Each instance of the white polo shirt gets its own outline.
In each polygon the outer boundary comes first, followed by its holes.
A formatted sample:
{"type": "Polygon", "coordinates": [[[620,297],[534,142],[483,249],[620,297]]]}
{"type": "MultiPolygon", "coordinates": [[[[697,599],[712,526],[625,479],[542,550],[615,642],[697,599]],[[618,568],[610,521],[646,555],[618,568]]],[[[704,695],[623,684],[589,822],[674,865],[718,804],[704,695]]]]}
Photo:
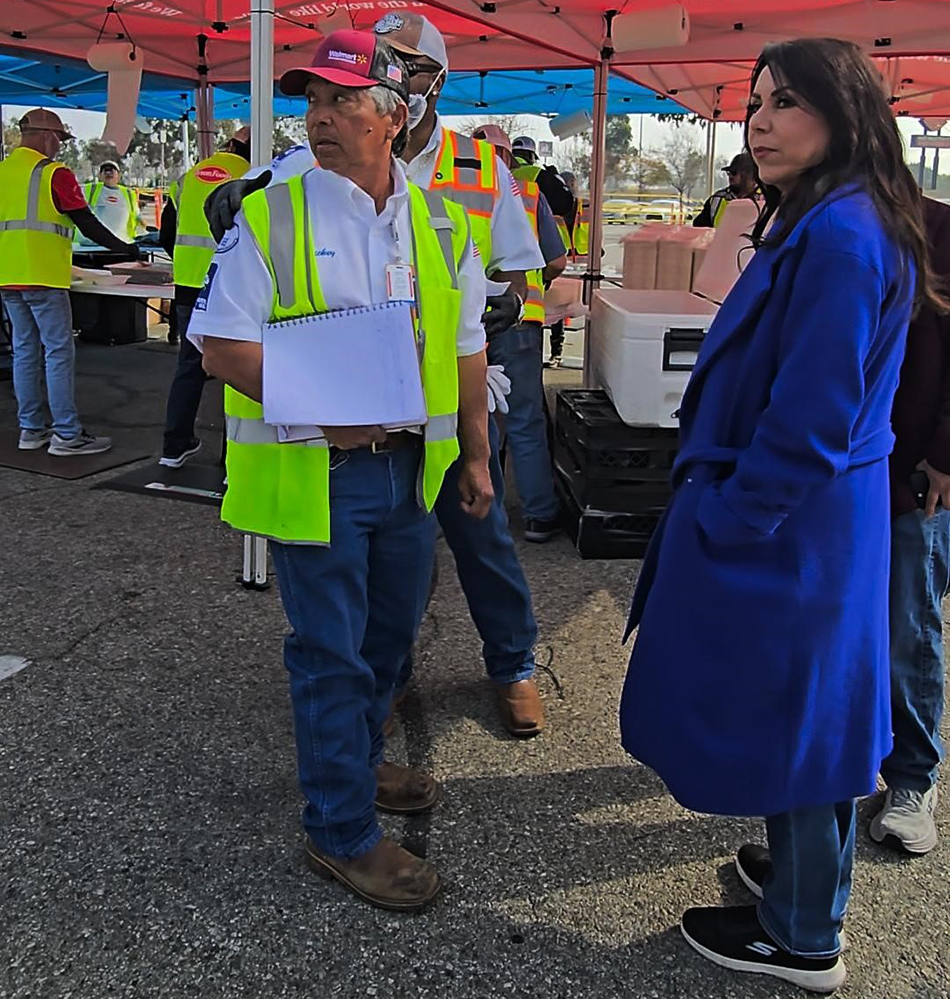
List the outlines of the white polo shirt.
{"type": "MultiPolygon", "coordinates": [[[[492,241],[492,257],[486,269],[489,274],[497,270],[508,271],[524,271],[543,268],[544,262],[521,198],[517,182],[503,162],[496,156],[495,166],[498,173],[501,196],[494,206],[491,223],[492,241]]],[[[431,186],[443,137],[443,125],[437,115],[434,129],[427,146],[406,166],[409,180],[426,189],[431,186]]]]}
{"type": "MultiPolygon", "coordinates": [[[[503,162],[496,156],[501,196],[494,206],[491,224],[492,236],[492,257],[485,270],[490,274],[496,271],[524,271],[543,268],[545,264],[522,201],[517,182],[503,162]]],[[[405,168],[408,179],[424,189],[430,189],[443,136],[443,127],[438,116],[432,136],[426,146],[405,168]]],[[[304,173],[316,164],[309,143],[300,143],[274,158],[269,168],[273,174],[273,182],[285,181],[291,176],[304,173]]],[[[248,172],[243,179],[252,179],[266,168],[258,167],[248,172]]]]}
{"type": "MultiPolygon", "coordinates": [[[[394,159],[392,169],[394,190],[379,215],[371,197],[349,180],[328,170],[311,169],[304,177],[310,211],[310,223],[321,286],[328,309],[337,310],[387,302],[386,264],[410,261],[411,245],[409,194],[403,165],[394,159]]],[[[241,213],[219,244],[188,327],[188,338],[201,350],[204,336],[259,342],[269,317],[273,296],[272,278],[241,213]]],[[[485,348],[485,335],[481,320],[486,294],[484,270],[474,245],[459,266],[459,286],[462,296],[460,323],[456,335],[458,356],[474,355],[485,348]]]]}

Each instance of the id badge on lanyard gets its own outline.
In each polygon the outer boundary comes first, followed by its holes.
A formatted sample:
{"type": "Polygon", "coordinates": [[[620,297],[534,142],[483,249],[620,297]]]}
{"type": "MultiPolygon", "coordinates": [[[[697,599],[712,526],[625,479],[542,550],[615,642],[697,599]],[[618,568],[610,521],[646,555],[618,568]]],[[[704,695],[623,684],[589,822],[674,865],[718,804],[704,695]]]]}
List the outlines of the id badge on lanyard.
{"type": "Polygon", "coordinates": [[[415,242],[413,234],[410,246],[410,262],[406,263],[397,222],[394,217],[391,226],[393,239],[396,245],[397,262],[385,265],[386,288],[389,301],[402,301],[410,304],[412,312],[413,322],[417,330],[417,344],[421,363],[425,346],[425,335],[419,320],[420,312],[415,270],[412,260],[415,256],[415,242]]]}
{"type": "Polygon", "coordinates": [[[414,270],[411,264],[401,263],[392,263],[385,266],[387,296],[389,301],[401,301],[415,303],[415,281],[414,270]]]}

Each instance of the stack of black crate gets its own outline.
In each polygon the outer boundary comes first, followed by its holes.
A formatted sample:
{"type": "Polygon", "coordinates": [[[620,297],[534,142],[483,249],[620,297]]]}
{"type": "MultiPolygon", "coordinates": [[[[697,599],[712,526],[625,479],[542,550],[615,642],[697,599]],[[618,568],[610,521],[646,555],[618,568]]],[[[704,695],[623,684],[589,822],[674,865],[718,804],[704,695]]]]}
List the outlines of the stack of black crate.
{"type": "Polygon", "coordinates": [[[582,558],[641,558],[670,496],[670,473],[678,448],[678,430],[628,425],[621,420],[608,395],[601,390],[563,389],[557,394],[553,448],[557,485],[568,529],[582,558]]]}

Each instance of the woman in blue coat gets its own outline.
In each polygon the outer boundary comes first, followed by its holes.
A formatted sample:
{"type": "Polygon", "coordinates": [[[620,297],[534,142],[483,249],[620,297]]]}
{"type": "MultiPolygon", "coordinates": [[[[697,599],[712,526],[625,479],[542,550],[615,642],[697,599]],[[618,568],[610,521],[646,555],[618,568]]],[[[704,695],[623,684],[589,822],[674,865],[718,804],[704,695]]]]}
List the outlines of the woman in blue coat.
{"type": "Polygon", "coordinates": [[[761,900],[759,906],[689,909],[682,919],[682,932],[698,952],[728,968],[774,975],[818,991],[831,991],[845,980],[839,937],[850,891],[855,829],[855,798],[873,792],[880,762],[891,749],[888,667],[889,508],[887,458],[894,440],[889,421],[914,297],[931,296],[918,195],[876,70],[851,43],[813,39],[768,46],[753,75],[745,138],[767,201],[751,240],[757,250],[710,328],[681,407],[681,448],[673,473],[674,495],[644,562],[626,634],[639,627],[620,706],[623,744],[633,756],[655,769],[681,804],[704,813],[765,816],[769,848],[743,847],[737,860],[743,880],[761,900]]]}

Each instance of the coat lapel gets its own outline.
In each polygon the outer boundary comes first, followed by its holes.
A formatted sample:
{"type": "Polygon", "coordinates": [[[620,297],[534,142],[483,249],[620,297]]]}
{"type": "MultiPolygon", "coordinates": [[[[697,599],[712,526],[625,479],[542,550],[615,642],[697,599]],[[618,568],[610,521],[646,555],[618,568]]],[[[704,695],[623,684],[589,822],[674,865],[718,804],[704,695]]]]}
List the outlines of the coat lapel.
{"type": "Polygon", "coordinates": [[[736,336],[753,329],[765,305],[782,263],[792,254],[797,252],[809,223],[826,205],[857,190],[856,185],[846,185],[833,192],[806,213],[795,228],[779,247],[762,249],[756,253],[724,301],[707,335],[683,398],[680,421],[682,425],[687,421],[710,366],[736,336]]]}

